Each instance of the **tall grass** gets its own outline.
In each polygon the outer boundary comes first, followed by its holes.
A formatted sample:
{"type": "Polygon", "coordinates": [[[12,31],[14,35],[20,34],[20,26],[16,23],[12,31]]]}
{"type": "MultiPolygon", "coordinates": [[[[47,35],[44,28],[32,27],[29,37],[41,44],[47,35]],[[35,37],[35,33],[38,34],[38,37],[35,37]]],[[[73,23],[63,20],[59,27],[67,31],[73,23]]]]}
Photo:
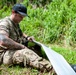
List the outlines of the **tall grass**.
{"type": "MultiPolygon", "coordinates": [[[[36,1],[34,5],[30,4],[29,0],[27,0],[22,3],[26,6],[27,6],[28,10],[28,14],[30,17],[31,18],[25,17],[25,18],[21,23],[21,28],[23,31],[25,33],[31,36],[32,35],[34,36],[36,40],[46,43],[57,43],[61,44],[61,43],[65,44],[64,41],[66,41],[66,45],[72,45],[72,46],[76,44],[75,39],[76,41],[76,35],[75,37],[76,29],[76,1],[74,0],[52,0],[52,2],[49,2],[51,3],[45,5],[45,6],[38,7],[34,6],[36,5],[36,1]]],[[[0,11],[0,18],[4,17],[9,14],[10,11],[10,7],[9,9],[6,7],[5,7],[1,10],[0,11]],[[7,12],[4,12],[5,11],[7,12]]]]}
{"type": "MultiPolygon", "coordinates": [[[[31,18],[25,19],[22,23],[23,25],[25,21],[26,26],[25,24],[25,29],[24,29],[26,33],[30,33],[28,34],[33,35],[37,38],[36,39],[43,41],[41,42],[53,43],[57,42],[59,43],[63,43],[65,39],[66,41],[66,43],[70,45],[75,44],[75,38],[76,40],[75,33],[75,20],[76,16],[75,12],[76,4],[75,0],[52,0],[54,1],[44,7],[40,8],[39,7],[37,8],[30,6],[28,6],[28,13],[31,18]]],[[[24,27],[21,26],[22,30],[24,27]]]]}

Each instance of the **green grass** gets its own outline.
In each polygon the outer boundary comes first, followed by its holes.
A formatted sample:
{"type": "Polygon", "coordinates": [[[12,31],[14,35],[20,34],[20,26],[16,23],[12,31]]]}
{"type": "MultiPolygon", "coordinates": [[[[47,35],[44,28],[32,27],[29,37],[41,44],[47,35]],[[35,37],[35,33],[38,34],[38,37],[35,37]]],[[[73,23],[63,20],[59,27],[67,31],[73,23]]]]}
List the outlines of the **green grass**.
{"type": "Polygon", "coordinates": [[[17,66],[8,67],[8,66],[1,65],[0,68],[0,75],[50,75],[50,73],[41,72],[35,69],[29,68],[31,67],[27,68],[21,67],[17,65],[17,66]]]}
{"type": "Polygon", "coordinates": [[[55,47],[53,44],[52,49],[59,53],[66,59],[69,64],[76,64],[76,58],[75,60],[76,56],[76,50],[71,48],[69,50],[69,46],[68,48],[56,46],[55,47]]]}
{"type": "MultiPolygon", "coordinates": [[[[55,45],[51,45],[52,49],[61,54],[66,59],[69,64],[76,64],[76,50],[72,48],[69,48],[71,46],[76,47],[76,0],[52,0],[54,1],[44,7],[41,7],[33,8],[31,4],[30,4],[27,6],[28,10],[28,16],[29,14],[30,18],[25,18],[21,23],[21,28],[23,32],[30,36],[34,36],[36,40],[41,42],[50,44],[57,43],[58,45],[62,44],[65,44],[62,46],[62,47],[55,45]],[[64,43],[64,39],[67,42],[65,43],[64,43]],[[64,45],[68,45],[67,48],[64,45]]],[[[0,67],[0,75],[49,75],[49,73],[42,73],[39,71],[34,69],[28,68],[24,68],[17,66],[9,67],[2,65],[0,67]]],[[[12,6],[9,8],[5,6],[3,6],[5,7],[0,10],[0,18],[2,18],[6,16],[6,15],[10,15],[11,13],[11,8],[12,6]]],[[[26,4],[28,0],[26,0],[23,4],[28,5],[26,4]]]]}

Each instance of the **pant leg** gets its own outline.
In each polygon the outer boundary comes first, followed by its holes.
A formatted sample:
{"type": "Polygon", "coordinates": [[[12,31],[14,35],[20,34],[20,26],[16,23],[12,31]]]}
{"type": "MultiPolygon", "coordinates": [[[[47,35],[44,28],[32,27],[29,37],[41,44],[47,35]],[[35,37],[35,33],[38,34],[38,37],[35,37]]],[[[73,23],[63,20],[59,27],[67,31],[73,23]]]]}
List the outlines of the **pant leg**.
{"type": "Polygon", "coordinates": [[[13,58],[12,60],[13,54],[16,52],[13,50],[7,50],[4,55],[3,58],[3,64],[8,65],[12,65],[13,63],[13,58]]]}
{"type": "Polygon", "coordinates": [[[28,65],[38,69],[43,70],[51,71],[53,68],[49,61],[45,59],[44,59],[36,54],[36,53],[31,50],[27,48],[20,50],[18,50],[16,51],[13,56],[13,63],[15,64],[19,64],[23,62],[25,67],[27,65],[28,65]]]}
{"type": "Polygon", "coordinates": [[[3,60],[4,52],[0,52],[0,66],[3,62],[3,60]]]}
{"type": "Polygon", "coordinates": [[[27,48],[20,50],[15,50],[17,51],[13,50],[10,50],[6,51],[3,57],[3,64],[9,65],[16,64],[22,64],[23,63],[26,68],[26,65],[33,66],[31,67],[39,69],[43,71],[45,71],[43,70],[50,71],[52,75],[53,71],[53,68],[49,61],[45,59],[44,59],[36,54],[36,53],[31,50],[27,48]]]}

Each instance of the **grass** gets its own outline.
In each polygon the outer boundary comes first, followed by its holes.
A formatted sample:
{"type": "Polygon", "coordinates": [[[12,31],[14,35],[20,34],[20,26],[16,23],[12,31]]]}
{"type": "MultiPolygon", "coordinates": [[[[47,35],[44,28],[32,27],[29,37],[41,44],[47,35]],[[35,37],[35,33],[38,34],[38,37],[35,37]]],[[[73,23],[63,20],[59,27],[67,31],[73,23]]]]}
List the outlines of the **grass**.
{"type": "MultiPolygon", "coordinates": [[[[41,8],[39,8],[39,7],[35,9],[33,8],[32,7],[30,3],[28,6],[28,13],[31,18],[27,18],[23,20],[25,21],[22,21],[22,25],[21,27],[24,32],[29,34],[30,35],[34,35],[32,36],[36,37],[36,39],[40,41],[41,39],[41,42],[50,43],[54,42],[54,43],[58,41],[60,42],[66,39],[68,42],[69,44],[70,42],[70,40],[75,43],[76,43],[76,35],[75,37],[76,31],[76,1],[74,0],[68,0],[60,1],[62,0],[57,1],[59,0],[55,0],[52,2],[48,5],[47,4],[45,9],[45,7],[41,8]],[[74,40],[71,40],[72,39],[74,40]]],[[[28,68],[24,68],[19,66],[14,66],[10,67],[2,65],[0,67],[0,75],[51,75],[48,73],[42,73],[39,71],[35,69],[28,68]]],[[[66,49],[65,45],[63,48],[63,46],[61,47],[57,45],[51,45],[52,49],[61,54],[66,59],[69,64],[76,64],[76,50],[71,48],[70,50],[68,46],[66,49]]],[[[7,9],[9,8],[5,6],[4,9],[3,7],[1,11],[0,9],[0,18],[2,18],[9,14],[11,11],[10,9],[12,8],[7,9]]],[[[28,1],[26,0],[25,0],[26,2],[28,1]]],[[[74,45],[75,44],[71,45],[74,46],[74,45]]],[[[25,2],[24,3],[25,5],[25,2]]]]}
{"type": "MultiPolygon", "coordinates": [[[[9,67],[4,65],[1,65],[0,68],[0,75],[52,75],[52,74],[39,71],[30,67],[25,67],[27,68],[21,67],[18,65],[9,67]]],[[[69,64],[75,64],[76,62],[76,58],[75,60],[76,57],[75,50],[68,49],[66,48],[60,47],[56,45],[51,45],[52,49],[61,54],[62,54],[69,64]]],[[[50,46],[50,45],[49,44],[49,46],[50,46]]]]}
{"type": "Polygon", "coordinates": [[[76,50],[75,49],[62,47],[56,46],[52,46],[52,49],[59,53],[66,59],[69,64],[76,64],[76,58],[75,60],[76,56],[76,50]]]}
{"type": "Polygon", "coordinates": [[[50,75],[50,73],[41,72],[35,69],[29,68],[31,67],[25,68],[21,67],[17,65],[17,66],[8,67],[8,66],[1,65],[0,68],[0,75],[50,75]]]}

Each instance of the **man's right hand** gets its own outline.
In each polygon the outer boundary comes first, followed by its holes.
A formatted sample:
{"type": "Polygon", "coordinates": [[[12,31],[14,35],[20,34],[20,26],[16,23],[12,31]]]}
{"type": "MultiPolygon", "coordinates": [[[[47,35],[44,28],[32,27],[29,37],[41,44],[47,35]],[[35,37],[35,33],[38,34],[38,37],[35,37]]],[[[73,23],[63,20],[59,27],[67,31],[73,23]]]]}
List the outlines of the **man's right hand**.
{"type": "Polygon", "coordinates": [[[33,42],[34,38],[33,36],[27,36],[27,40],[31,42],[33,42]]]}

